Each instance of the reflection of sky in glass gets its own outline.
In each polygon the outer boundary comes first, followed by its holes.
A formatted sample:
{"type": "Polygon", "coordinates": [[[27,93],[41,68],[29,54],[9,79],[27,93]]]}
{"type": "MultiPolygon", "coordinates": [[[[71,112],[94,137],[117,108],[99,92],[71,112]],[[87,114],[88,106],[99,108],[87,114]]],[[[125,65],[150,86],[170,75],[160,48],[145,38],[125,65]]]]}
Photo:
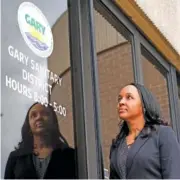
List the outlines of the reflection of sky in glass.
{"type": "MultiPolygon", "coordinates": [[[[1,41],[2,49],[2,63],[3,67],[2,72],[2,80],[1,87],[2,94],[1,102],[3,102],[2,107],[1,106],[3,115],[1,123],[1,133],[2,137],[1,144],[1,177],[5,176],[4,175],[4,171],[7,158],[9,154],[14,148],[17,144],[20,139],[20,130],[24,121],[26,113],[33,101],[24,96],[20,95],[16,92],[9,88],[5,87],[5,75],[22,82],[34,91],[40,91],[37,87],[30,84],[22,80],[22,68],[32,73],[39,78],[44,82],[47,82],[47,80],[43,73],[38,73],[9,56],[8,51],[8,46],[11,45],[16,48],[31,59],[42,65],[47,68],[47,59],[41,58],[37,56],[29,49],[21,35],[18,25],[17,20],[17,11],[20,4],[25,1],[21,0],[11,1],[11,5],[9,0],[1,0],[2,24],[3,24],[1,41]]],[[[67,0],[54,0],[50,1],[38,0],[32,0],[28,2],[34,3],[43,13],[47,19],[51,27],[54,25],[57,20],[67,9],[67,0]]]]}

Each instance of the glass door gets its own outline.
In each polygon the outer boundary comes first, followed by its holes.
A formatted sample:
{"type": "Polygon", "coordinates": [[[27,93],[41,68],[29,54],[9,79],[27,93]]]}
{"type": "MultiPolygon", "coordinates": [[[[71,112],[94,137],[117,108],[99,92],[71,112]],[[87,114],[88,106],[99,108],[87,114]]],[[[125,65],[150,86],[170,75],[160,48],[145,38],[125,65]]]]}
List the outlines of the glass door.
{"type": "Polygon", "coordinates": [[[56,178],[76,178],[75,148],[74,135],[74,128],[72,108],[72,95],[71,80],[70,59],[69,36],[69,32],[68,4],[67,0],[56,0],[50,1],[38,0],[40,1],[32,0],[28,2],[22,0],[10,1],[3,0],[1,5],[2,7],[2,41],[1,45],[2,49],[1,66],[1,131],[1,178],[4,178],[6,168],[6,177],[23,178],[27,178],[31,179],[41,177],[53,179],[56,178]],[[33,162],[29,163],[37,167],[39,162],[39,158],[45,159],[46,155],[51,155],[50,161],[48,165],[47,172],[44,176],[40,176],[37,172],[43,172],[37,168],[34,174],[27,170],[33,168],[27,165],[29,161],[23,160],[22,154],[33,157],[33,162]],[[9,164],[13,156],[15,156],[20,164],[19,166],[9,164]],[[43,156],[35,154],[42,151],[48,153],[43,156]],[[40,147],[38,138],[42,139],[42,148],[40,147]]]}

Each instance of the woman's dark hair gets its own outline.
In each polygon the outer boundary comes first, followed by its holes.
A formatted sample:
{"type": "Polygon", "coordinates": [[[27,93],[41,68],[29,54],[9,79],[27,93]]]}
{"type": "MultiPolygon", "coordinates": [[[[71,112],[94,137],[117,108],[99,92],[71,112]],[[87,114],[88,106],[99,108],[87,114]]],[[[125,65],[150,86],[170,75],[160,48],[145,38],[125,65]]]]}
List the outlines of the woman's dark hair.
{"type": "MultiPolygon", "coordinates": [[[[127,85],[132,85],[136,87],[138,91],[139,95],[141,99],[143,110],[145,121],[145,126],[143,130],[143,137],[146,137],[151,134],[152,131],[156,131],[159,125],[163,125],[167,126],[168,124],[163,119],[161,113],[160,106],[156,99],[153,95],[147,88],[140,84],[136,83],[131,83],[127,85]]],[[[120,122],[120,131],[115,140],[113,140],[113,145],[118,144],[118,143],[121,139],[122,138],[128,135],[129,131],[127,124],[124,120],[121,124],[120,122]]]]}
{"type": "MultiPolygon", "coordinates": [[[[56,114],[51,106],[47,106],[46,108],[48,108],[50,112],[51,116],[50,120],[52,121],[51,134],[49,138],[48,136],[48,144],[50,144],[54,149],[57,148],[59,148],[65,146],[63,145],[68,146],[68,144],[66,140],[60,132],[59,129],[58,120],[56,114]]],[[[14,149],[18,149],[26,151],[32,151],[34,147],[33,140],[33,136],[30,128],[29,121],[29,113],[32,107],[36,105],[37,104],[41,104],[37,102],[30,107],[26,115],[26,117],[23,125],[21,130],[21,134],[22,138],[21,142],[19,142],[17,147],[14,149]]]]}

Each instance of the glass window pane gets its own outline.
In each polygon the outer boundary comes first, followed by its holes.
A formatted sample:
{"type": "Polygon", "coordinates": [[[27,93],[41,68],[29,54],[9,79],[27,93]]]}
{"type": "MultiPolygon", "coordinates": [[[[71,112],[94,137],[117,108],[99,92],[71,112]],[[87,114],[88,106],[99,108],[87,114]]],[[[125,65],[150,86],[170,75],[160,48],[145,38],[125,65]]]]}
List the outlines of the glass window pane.
{"type": "Polygon", "coordinates": [[[2,98],[1,144],[1,177],[3,178],[5,173],[5,169],[10,152],[15,151],[10,158],[11,161],[15,155],[17,163],[8,165],[6,169],[7,171],[7,178],[24,178],[32,179],[42,177],[49,179],[59,178],[66,179],[75,178],[75,157],[72,106],[71,79],[70,65],[69,42],[67,0],[40,1],[32,0],[26,2],[23,0],[12,1],[10,6],[9,1],[3,0],[2,3],[2,61],[1,82],[2,98]],[[43,167],[44,171],[39,167],[43,167]],[[37,105],[32,105],[37,102],[37,105]]]}
{"type": "Polygon", "coordinates": [[[141,49],[142,53],[141,57],[143,70],[143,74],[144,84],[147,88],[151,90],[151,91],[155,96],[160,104],[161,109],[164,120],[170,123],[170,114],[169,101],[167,85],[167,80],[162,70],[162,68],[156,64],[156,60],[142,47],[141,49]]]}
{"type": "Polygon", "coordinates": [[[94,12],[96,47],[98,66],[99,96],[100,96],[101,122],[102,133],[103,145],[104,165],[106,177],[110,173],[108,172],[109,168],[109,157],[110,147],[112,143],[112,139],[114,139],[119,131],[119,118],[117,112],[117,99],[120,89],[127,84],[134,81],[133,73],[132,54],[132,44],[130,36],[127,32],[124,27],[121,28],[120,23],[118,29],[121,29],[121,32],[120,32],[99,12],[95,10],[94,12]]]}

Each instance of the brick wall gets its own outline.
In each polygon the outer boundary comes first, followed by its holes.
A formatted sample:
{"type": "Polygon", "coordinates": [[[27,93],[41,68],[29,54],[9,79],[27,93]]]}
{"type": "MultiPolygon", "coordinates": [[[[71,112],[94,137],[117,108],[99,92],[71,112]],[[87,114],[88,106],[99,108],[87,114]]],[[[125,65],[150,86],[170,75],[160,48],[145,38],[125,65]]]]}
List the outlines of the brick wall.
{"type": "Polygon", "coordinates": [[[148,59],[144,56],[142,55],[141,57],[143,69],[143,74],[144,84],[147,88],[151,90],[151,91],[155,96],[156,97],[158,102],[159,102],[164,120],[170,123],[170,118],[169,103],[168,96],[167,83],[166,79],[162,73],[149,61],[152,60],[148,58],[148,59]]]}

